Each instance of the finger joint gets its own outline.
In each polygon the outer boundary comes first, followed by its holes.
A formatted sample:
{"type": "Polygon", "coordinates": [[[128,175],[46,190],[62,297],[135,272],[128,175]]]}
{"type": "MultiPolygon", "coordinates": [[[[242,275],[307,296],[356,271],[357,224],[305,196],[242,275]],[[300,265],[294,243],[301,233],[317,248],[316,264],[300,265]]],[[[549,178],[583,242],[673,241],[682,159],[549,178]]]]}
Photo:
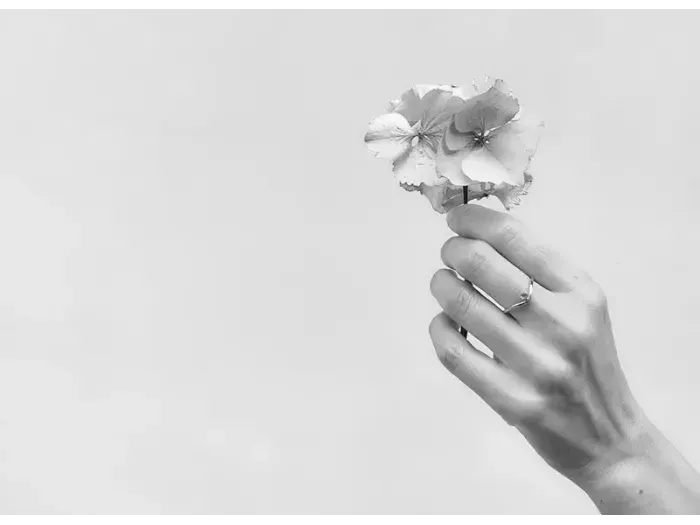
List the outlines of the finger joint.
{"type": "Polygon", "coordinates": [[[467,289],[462,287],[458,292],[454,301],[454,312],[461,320],[468,320],[472,315],[477,303],[477,299],[474,293],[467,289]]]}

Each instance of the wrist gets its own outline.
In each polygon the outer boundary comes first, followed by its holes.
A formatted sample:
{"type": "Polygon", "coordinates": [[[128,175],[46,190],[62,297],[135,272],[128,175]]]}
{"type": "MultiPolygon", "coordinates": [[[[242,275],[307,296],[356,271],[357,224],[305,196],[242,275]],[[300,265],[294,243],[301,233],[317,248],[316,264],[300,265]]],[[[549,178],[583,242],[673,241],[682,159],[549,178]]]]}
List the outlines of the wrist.
{"type": "Polygon", "coordinates": [[[648,421],[640,432],[622,446],[616,449],[616,459],[590,466],[585,475],[574,481],[592,500],[602,514],[700,514],[700,475],[660,431],[648,421]]]}

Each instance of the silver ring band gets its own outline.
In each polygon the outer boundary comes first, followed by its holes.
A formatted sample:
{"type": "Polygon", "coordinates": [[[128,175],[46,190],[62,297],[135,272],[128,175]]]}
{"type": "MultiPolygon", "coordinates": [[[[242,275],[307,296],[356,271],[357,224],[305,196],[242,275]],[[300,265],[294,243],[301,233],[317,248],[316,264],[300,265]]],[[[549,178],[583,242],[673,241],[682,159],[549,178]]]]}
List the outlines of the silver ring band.
{"type": "Polygon", "coordinates": [[[520,295],[520,300],[511,306],[503,310],[503,314],[508,314],[514,309],[527,304],[530,300],[532,296],[534,284],[534,280],[530,277],[529,280],[528,291],[520,295]]]}

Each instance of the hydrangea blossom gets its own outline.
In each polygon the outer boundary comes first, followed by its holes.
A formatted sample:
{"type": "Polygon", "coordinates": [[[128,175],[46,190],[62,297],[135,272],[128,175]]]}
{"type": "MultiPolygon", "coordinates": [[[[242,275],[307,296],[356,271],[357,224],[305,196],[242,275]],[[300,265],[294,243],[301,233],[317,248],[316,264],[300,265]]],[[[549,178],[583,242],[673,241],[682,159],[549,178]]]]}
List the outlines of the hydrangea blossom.
{"type": "Polygon", "coordinates": [[[384,114],[370,122],[369,129],[365,136],[366,145],[378,156],[390,158],[393,162],[393,171],[399,182],[414,185],[426,184],[433,185],[440,183],[435,166],[435,158],[446,127],[452,115],[464,102],[459,90],[453,86],[441,86],[419,85],[405,92],[399,100],[393,101],[390,105],[390,113],[384,114]]]}
{"type": "Polygon", "coordinates": [[[496,196],[507,210],[518,204],[521,196],[527,194],[533,178],[528,171],[531,159],[535,152],[543,123],[525,115],[518,100],[502,81],[485,77],[469,86],[460,88],[453,86],[418,85],[404,93],[401,98],[390,103],[389,112],[372,121],[364,140],[377,156],[392,158],[394,166],[394,172],[402,187],[408,191],[417,191],[426,196],[434,209],[442,214],[467,200],[496,196]]]}
{"type": "Polygon", "coordinates": [[[464,185],[474,181],[492,182],[496,184],[505,183],[521,187],[525,182],[524,174],[536,149],[542,123],[524,118],[519,102],[508,89],[502,79],[491,83],[488,80],[480,86],[475,83],[473,87],[474,96],[468,99],[459,111],[455,114],[445,132],[440,146],[436,164],[440,175],[449,179],[453,184],[464,185]]]}

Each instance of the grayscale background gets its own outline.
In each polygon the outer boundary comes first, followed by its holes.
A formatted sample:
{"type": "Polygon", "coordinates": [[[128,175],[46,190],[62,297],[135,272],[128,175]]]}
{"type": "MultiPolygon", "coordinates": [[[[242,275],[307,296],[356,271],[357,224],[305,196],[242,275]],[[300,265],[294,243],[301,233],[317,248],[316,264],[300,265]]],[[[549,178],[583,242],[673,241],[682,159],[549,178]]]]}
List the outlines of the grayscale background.
{"type": "Polygon", "coordinates": [[[700,467],[698,241],[700,179],[698,118],[700,17],[696,12],[451,12],[447,11],[267,12],[4,12],[0,21],[0,513],[596,513],[594,506],[575,486],[545,466],[519,435],[446,371],[437,360],[426,327],[439,308],[429,292],[429,278],[441,266],[439,249],[451,232],[421,196],[400,191],[385,160],[375,159],[362,144],[367,122],[414,83],[465,83],[484,73],[505,79],[525,105],[543,117],[548,126],[533,166],[536,183],[515,215],[591,273],[607,290],[622,362],[637,396],[653,421],[700,467]]]}

